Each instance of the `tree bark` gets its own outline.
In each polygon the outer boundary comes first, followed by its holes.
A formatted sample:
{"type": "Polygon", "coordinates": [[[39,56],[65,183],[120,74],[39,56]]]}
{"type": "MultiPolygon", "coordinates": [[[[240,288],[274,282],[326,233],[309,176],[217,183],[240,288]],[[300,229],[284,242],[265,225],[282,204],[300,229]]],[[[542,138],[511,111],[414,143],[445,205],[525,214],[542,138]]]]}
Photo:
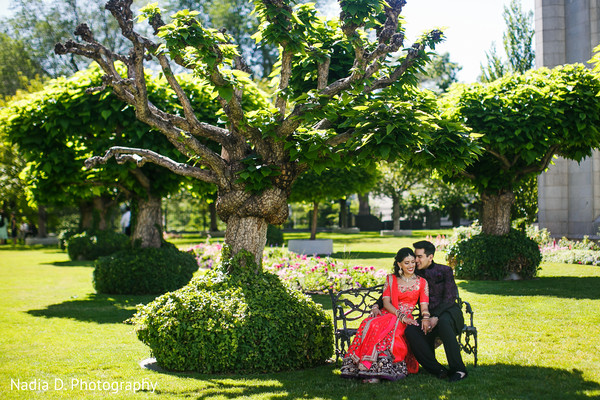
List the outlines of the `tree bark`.
{"type": "Polygon", "coordinates": [[[459,227],[461,218],[463,211],[463,205],[458,203],[451,206],[450,211],[450,215],[452,222],[452,226],[455,227],[459,227]]]}
{"type": "Polygon", "coordinates": [[[482,206],[481,215],[482,233],[499,236],[507,234],[510,232],[511,224],[511,207],[514,201],[514,193],[511,191],[506,191],[499,194],[482,194],[482,206]]]}
{"type": "Polygon", "coordinates": [[[369,202],[369,194],[367,193],[362,195],[358,193],[359,208],[358,215],[370,215],[371,213],[369,202]]]}
{"type": "Polygon", "coordinates": [[[162,228],[162,220],[161,197],[149,195],[146,199],[141,197],[136,200],[137,206],[137,211],[132,217],[132,222],[134,222],[134,227],[132,233],[132,241],[140,240],[142,248],[147,248],[152,247],[157,248],[161,247],[163,229],[162,228]]]}
{"type": "Polygon", "coordinates": [[[38,207],[38,233],[37,237],[39,238],[43,238],[47,237],[47,214],[45,206],[41,205],[39,206],[38,207]]]}
{"type": "Polygon", "coordinates": [[[340,228],[348,228],[348,220],[347,203],[346,199],[341,199],[339,200],[340,208],[340,219],[339,224],[340,228]]]}
{"type": "Polygon", "coordinates": [[[216,204],[213,200],[213,202],[209,203],[209,204],[210,226],[209,231],[214,232],[218,231],[218,226],[217,222],[218,222],[217,218],[218,218],[216,206],[216,204]]]}
{"type": "Polygon", "coordinates": [[[316,238],[317,223],[318,217],[318,205],[319,203],[315,201],[314,203],[313,201],[312,221],[311,226],[311,233],[310,240],[315,240],[316,238]]]}
{"type": "Polygon", "coordinates": [[[392,199],[393,203],[392,210],[393,230],[395,231],[399,231],[400,229],[400,200],[399,196],[393,194],[392,199]]]}
{"type": "Polygon", "coordinates": [[[79,207],[80,216],[79,227],[81,231],[90,230],[93,225],[93,207],[91,202],[87,201],[81,201],[79,207]]]}
{"type": "Polygon", "coordinates": [[[259,269],[262,264],[262,260],[263,250],[266,243],[267,223],[264,218],[254,217],[243,217],[233,216],[228,219],[225,237],[225,243],[230,245],[233,255],[244,249],[248,251],[254,255],[254,260],[259,269]]]}
{"type": "Polygon", "coordinates": [[[105,230],[110,225],[107,219],[108,218],[110,209],[114,203],[111,199],[105,197],[97,196],[90,201],[84,201],[80,203],[80,226],[81,230],[87,230],[94,229],[105,230]]]}

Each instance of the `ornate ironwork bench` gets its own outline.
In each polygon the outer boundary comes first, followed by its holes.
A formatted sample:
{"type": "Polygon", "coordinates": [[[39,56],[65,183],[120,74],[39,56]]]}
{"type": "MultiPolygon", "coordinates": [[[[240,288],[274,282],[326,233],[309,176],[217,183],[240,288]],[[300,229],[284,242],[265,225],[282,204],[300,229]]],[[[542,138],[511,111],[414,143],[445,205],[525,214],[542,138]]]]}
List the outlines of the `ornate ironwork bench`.
{"type": "MultiPolygon", "coordinates": [[[[361,320],[369,315],[372,306],[379,298],[383,289],[383,284],[371,287],[363,288],[346,289],[336,293],[331,290],[329,291],[332,303],[332,307],[335,338],[335,349],[336,361],[344,356],[351,342],[352,338],[357,333],[357,328],[350,328],[348,325],[355,321],[361,320]]],[[[473,323],[473,319],[474,313],[471,306],[468,302],[459,299],[459,304],[462,310],[464,307],[465,319],[465,323],[461,332],[458,336],[458,340],[461,350],[468,354],[472,354],[474,358],[474,366],[477,366],[477,329],[473,323]]],[[[414,315],[418,316],[418,309],[415,309],[414,315]]]]}

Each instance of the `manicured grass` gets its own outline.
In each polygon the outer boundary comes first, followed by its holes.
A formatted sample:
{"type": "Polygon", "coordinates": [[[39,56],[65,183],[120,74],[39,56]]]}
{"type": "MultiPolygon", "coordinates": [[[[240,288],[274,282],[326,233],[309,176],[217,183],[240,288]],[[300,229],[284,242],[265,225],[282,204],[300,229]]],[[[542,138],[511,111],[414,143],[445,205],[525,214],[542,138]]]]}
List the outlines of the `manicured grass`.
{"type": "MultiPolygon", "coordinates": [[[[538,279],[522,282],[459,281],[461,296],[472,304],[479,333],[479,367],[472,368],[472,356],[465,357],[470,375],[465,381],[453,384],[436,380],[423,372],[399,382],[368,385],[339,378],[339,367],[333,364],[307,370],[261,375],[211,375],[156,372],[140,368],[137,362],[149,357],[149,351],[133,334],[131,326],[121,323],[134,313],[135,304],[151,301],[151,297],[95,295],[91,283],[92,270],[90,262],[70,262],[65,252],[51,249],[10,249],[4,246],[0,252],[0,291],[3,295],[0,304],[0,399],[104,398],[217,399],[388,399],[583,399],[600,398],[600,267],[545,263],[538,279]],[[72,380],[113,384],[149,382],[156,385],[156,390],[132,393],[124,390],[114,394],[110,391],[71,389],[72,380]],[[48,390],[17,390],[10,380],[22,384],[48,382],[48,390]],[[62,381],[66,390],[54,390],[54,384],[62,381]]],[[[374,234],[344,235],[318,234],[321,238],[334,237],[335,256],[358,263],[391,268],[391,259],[399,247],[408,246],[426,235],[402,238],[380,237],[374,234]]],[[[321,295],[313,297],[330,311],[329,296],[321,295]]],[[[444,261],[441,253],[435,260],[444,261]]]]}

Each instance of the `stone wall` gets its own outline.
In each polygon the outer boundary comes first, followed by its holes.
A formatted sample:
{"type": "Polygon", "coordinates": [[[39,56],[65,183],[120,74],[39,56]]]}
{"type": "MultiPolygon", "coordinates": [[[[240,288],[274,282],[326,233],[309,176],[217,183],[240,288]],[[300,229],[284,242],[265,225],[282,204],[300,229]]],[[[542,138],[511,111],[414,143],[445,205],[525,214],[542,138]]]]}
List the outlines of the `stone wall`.
{"type": "MultiPolygon", "coordinates": [[[[559,158],[554,160],[554,164],[538,180],[539,222],[540,228],[548,228],[554,237],[580,238],[586,235],[597,237],[600,221],[600,156],[597,152],[591,157],[579,163],[559,158]]],[[[536,0],[535,18],[536,40],[536,67],[546,66],[550,68],[561,64],[578,62],[585,63],[592,57],[593,48],[600,43],[600,0],[536,0]]]]}

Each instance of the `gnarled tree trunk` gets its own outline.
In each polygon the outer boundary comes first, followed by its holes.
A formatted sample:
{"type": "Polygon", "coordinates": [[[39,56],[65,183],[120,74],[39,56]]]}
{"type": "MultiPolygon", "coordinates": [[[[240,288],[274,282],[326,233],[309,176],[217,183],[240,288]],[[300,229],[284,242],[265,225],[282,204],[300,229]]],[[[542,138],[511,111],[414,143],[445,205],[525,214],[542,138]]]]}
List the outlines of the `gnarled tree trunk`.
{"type": "Polygon", "coordinates": [[[499,194],[483,194],[481,198],[482,200],[482,206],[480,220],[482,227],[482,233],[499,236],[504,235],[509,233],[511,226],[511,207],[514,201],[514,193],[511,191],[506,191],[499,194]]]}
{"type": "Polygon", "coordinates": [[[262,258],[264,247],[266,243],[267,224],[280,225],[286,221],[288,213],[287,201],[288,193],[276,187],[273,187],[257,194],[250,193],[242,188],[241,190],[219,191],[216,204],[217,214],[227,224],[225,236],[225,243],[230,246],[233,254],[237,254],[240,250],[245,249],[254,255],[254,260],[259,269],[262,265],[262,258]]]}
{"type": "Polygon", "coordinates": [[[131,217],[134,223],[134,227],[132,233],[132,241],[139,240],[144,248],[150,247],[159,248],[161,245],[163,229],[162,228],[162,220],[161,197],[149,195],[147,198],[139,198],[135,200],[137,204],[136,213],[131,217]]]}

